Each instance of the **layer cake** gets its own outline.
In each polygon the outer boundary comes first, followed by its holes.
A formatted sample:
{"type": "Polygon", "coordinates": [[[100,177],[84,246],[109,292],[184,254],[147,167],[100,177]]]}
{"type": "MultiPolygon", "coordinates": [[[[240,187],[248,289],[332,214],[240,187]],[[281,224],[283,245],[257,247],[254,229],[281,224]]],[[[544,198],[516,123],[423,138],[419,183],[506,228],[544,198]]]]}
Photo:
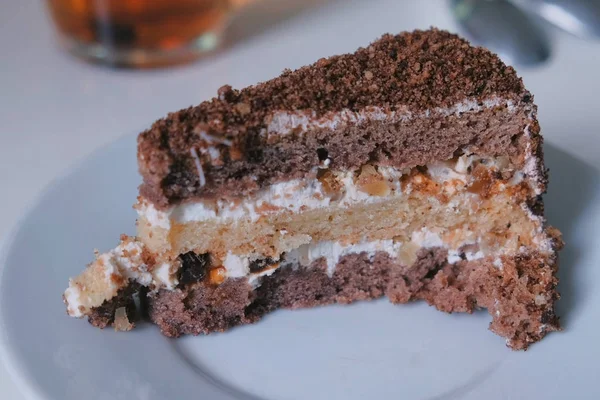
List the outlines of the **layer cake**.
{"type": "Polygon", "coordinates": [[[64,296],[69,316],[87,317],[94,326],[132,329],[136,306],[168,336],[204,334],[254,322],[274,309],[307,307],[387,297],[393,304],[422,299],[444,312],[469,312],[485,307],[492,316],[491,330],[505,338],[509,347],[520,350],[560,327],[553,305],[559,296],[556,290],[557,252],[562,245],[559,232],[545,224],[541,195],[546,191],[547,175],[543,162],[542,142],[533,99],[512,67],[505,66],[497,56],[445,31],[433,29],[383,37],[352,54],[330,57],[295,71],[287,70],[278,78],[239,91],[224,85],[213,100],[167,115],[138,137],[138,162],[143,181],[135,208],[139,214],[136,237],[122,236],[119,246],[98,256],[81,274],[71,280],[64,296]]]}

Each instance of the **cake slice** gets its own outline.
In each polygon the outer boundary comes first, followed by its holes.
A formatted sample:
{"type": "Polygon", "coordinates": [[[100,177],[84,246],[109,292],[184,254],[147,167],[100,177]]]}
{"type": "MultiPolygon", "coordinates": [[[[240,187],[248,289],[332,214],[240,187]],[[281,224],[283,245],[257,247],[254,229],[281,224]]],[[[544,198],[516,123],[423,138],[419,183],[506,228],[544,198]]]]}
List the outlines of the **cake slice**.
{"type": "Polygon", "coordinates": [[[560,295],[556,292],[557,251],[562,245],[559,232],[544,223],[542,197],[548,183],[542,155],[542,140],[532,97],[512,68],[503,64],[495,55],[446,32],[434,29],[386,36],[353,54],[331,57],[295,71],[286,70],[280,77],[239,91],[224,85],[216,98],[160,119],[138,137],[138,162],[143,181],[136,207],[139,216],[136,237],[123,236],[117,248],[98,256],[78,277],[71,279],[64,296],[70,316],[87,317],[94,326],[132,329],[137,296],[147,316],[169,337],[204,334],[254,322],[272,310],[368,300],[386,296],[393,304],[422,299],[444,312],[469,312],[485,307],[492,316],[490,329],[504,338],[512,349],[522,349],[560,327],[553,305],[560,295]]]}

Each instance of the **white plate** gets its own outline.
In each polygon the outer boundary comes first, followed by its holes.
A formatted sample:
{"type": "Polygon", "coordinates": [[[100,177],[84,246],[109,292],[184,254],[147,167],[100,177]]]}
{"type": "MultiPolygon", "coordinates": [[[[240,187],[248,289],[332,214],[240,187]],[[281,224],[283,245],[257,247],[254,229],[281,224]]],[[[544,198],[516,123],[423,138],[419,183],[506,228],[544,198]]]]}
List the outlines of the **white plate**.
{"type": "Polygon", "coordinates": [[[135,161],[135,139],[131,135],[99,151],[49,188],[22,222],[5,250],[0,285],[1,346],[9,369],[32,398],[65,400],[152,399],[365,399],[411,399],[600,398],[597,333],[600,329],[600,271],[599,264],[600,190],[598,169],[550,145],[546,146],[547,163],[553,171],[550,194],[546,197],[548,219],[562,230],[567,244],[562,256],[559,311],[566,330],[552,334],[526,352],[514,352],[505,347],[503,339],[486,330],[490,318],[484,311],[469,315],[440,313],[423,303],[395,306],[383,301],[296,311],[277,311],[256,325],[237,328],[226,333],[172,340],[163,337],[154,325],[144,324],[128,334],[92,328],[87,322],[67,317],[61,297],[69,276],[77,274],[91,258],[94,247],[105,251],[116,244],[120,233],[133,233],[135,214],[131,206],[137,194],[138,178],[135,161]]]}

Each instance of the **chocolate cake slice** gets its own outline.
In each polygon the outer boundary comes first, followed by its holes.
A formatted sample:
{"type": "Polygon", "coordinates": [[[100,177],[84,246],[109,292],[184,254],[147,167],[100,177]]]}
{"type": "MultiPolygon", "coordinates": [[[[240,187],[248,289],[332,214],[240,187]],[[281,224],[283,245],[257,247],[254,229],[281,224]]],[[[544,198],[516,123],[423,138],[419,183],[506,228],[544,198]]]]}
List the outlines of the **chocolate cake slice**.
{"type": "Polygon", "coordinates": [[[136,207],[139,214],[137,237],[123,237],[118,247],[97,257],[80,276],[72,279],[64,295],[69,315],[87,318],[100,328],[112,324],[131,329],[132,295],[138,294],[149,318],[168,336],[209,333],[256,321],[270,311],[386,297],[395,304],[422,299],[444,312],[468,312],[485,307],[493,318],[489,329],[504,337],[512,349],[523,349],[560,327],[553,308],[557,295],[557,251],[562,245],[559,232],[545,224],[541,195],[546,191],[547,178],[542,155],[542,140],[532,97],[512,68],[503,64],[497,56],[449,33],[433,29],[386,36],[352,54],[331,57],[295,71],[285,71],[280,77],[239,91],[224,85],[214,99],[169,115],[138,136],[138,162],[143,181],[136,207]]]}

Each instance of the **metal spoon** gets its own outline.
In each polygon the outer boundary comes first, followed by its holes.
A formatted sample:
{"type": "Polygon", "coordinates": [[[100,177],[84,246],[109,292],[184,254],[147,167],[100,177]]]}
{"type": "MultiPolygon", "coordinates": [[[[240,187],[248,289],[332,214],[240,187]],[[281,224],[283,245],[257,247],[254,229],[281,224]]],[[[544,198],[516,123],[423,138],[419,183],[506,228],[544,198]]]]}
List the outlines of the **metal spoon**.
{"type": "Polygon", "coordinates": [[[514,0],[516,4],[523,8],[540,16],[555,25],[570,33],[583,38],[600,38],[600,0],[514,0]]]}
{"type": "Polygon", "coordinates": [[[531,66],[539,64],[547,60],[551,53],[549,41],[545,33],[536,20],[507,0],[451,0],[453,13],[465,34],[474,42],[489,48],[511,63],[526,66],[531,66]]]}

